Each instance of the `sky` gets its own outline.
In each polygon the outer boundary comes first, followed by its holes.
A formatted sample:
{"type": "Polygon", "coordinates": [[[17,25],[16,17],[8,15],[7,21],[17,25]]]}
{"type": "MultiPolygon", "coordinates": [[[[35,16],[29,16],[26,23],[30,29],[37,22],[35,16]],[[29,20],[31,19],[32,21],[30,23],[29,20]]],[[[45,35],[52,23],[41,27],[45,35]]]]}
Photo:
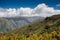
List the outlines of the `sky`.
{"type": "Polygon", "coordinates": [[[10,17],[23,16],[28,16],[26,17],[31,16],[41,16],[45,17],[57,14],[60,14],[60,0],[0,0],[0,17],[10,17]]]}
{"type": "Polygon", "coordinates": [[[60,4],[60,0],[0,0],[0,7],[5,8],[14,8],[27,7],[34,8],[35,7],[39,4],[44,3],[49,6],[52,7],[57,8],[55,9],[60,9],[59,5],[58,7],[55,5],[60,4]]]}

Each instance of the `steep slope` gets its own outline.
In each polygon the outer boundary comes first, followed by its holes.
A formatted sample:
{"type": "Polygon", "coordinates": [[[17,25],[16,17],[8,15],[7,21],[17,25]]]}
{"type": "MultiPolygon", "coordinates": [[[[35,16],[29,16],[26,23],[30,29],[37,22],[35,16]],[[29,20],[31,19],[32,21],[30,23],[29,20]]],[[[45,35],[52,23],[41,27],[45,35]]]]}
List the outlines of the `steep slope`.
{"type": "Polygon", "coordinates": [[[25,25],[29,24],[37,20],[43,21],[42,20],[45,18],[43,17],[12,17],[8,18],[0,18],[0,32],[9,32],[14,29],[17,28],[18,28],[25,25]]]}
{"type": "Polygon", "coordinates": [[[29,25],[23,26],[22,28],[18,28],[12,31],[11,33],[18,34],[22,34],[27,35],[37,33],[38,34],[42,34],[46,32],[51,33],[49,32],[56,31],[60,32],[60,15],[53,15],[55,16],[48,17],[44,20],[40,22],[35,22],[29,25]]]}

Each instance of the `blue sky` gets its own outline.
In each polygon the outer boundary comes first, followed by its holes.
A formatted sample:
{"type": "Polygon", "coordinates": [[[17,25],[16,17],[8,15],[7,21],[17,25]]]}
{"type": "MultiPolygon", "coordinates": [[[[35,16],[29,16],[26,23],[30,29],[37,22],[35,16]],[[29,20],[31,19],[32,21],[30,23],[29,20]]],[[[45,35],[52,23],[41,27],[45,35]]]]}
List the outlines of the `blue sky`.
{"type": "Polygon", "coordinates": [[[56,9],[60,9],[60,6],[55,6],[58,4],[60,4],[60,0],[0,0],[0,7],[5,8],[14,8],[27,7],[34,8],[35,7],[39,4],[44,3],[50,7],[54,7],[56,9]]]}
{"type": "Polygon", "coordinates": [[[60,14],[60,0],[0,0],[0,17],[11,17],[22,16],[26,17],[39,16],[46,17],[58,14],[60,14]]]}

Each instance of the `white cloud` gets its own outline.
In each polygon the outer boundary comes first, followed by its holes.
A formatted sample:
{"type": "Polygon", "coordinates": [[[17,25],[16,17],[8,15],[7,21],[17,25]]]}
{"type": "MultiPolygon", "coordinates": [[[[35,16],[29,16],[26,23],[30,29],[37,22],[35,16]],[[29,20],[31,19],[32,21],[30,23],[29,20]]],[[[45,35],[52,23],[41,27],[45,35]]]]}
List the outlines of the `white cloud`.
{"type": "Polygon", "coordinates": [[[30,15],[32,13],[33,9],[29,8],[21,8],[17,10],[17,14],[18,12],[20,16],[25,15],[30,15]]]}
{"type": "Polygon", "coordinates": [[[24,8],[22,7],[17,9],[13,8],[6,9],[0,8],[0,17],[15,17],[18,16],[16,17],[22,16],[27,17],[36,16],[40,16],[44,17],[51,16],[56,14],[60,14],[60,10],[55,10],[54,8],[50,7],[49,7],[45,4],[44,3],[37,5],[34,9],[28,8],[24,8]]]}
{"type": "Polygon", "coordinates": [[[54,11],[54,9],[50,7],[46,6],[48,5],[43,4],[39,4],[34,10],[34,15],[35,13],[41,16],[45,16],[43,17],[50,16],[54,11]]]}

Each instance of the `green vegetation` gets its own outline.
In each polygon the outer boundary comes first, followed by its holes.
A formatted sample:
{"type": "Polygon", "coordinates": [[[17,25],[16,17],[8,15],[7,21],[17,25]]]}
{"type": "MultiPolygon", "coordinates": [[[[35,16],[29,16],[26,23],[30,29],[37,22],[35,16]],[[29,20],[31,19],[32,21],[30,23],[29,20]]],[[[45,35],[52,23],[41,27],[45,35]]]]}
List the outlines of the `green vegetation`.
{"type": "Polygon", "coordinates": [[[18,28],[8,33],[0,33],[1,34],[0,39],[1,40],[60,40],[60,15],[53,15],[55,16],[48,17],[44,20],[40,22],[35,22],[31,24],[25,26],[21,28],[18,28]]]}

